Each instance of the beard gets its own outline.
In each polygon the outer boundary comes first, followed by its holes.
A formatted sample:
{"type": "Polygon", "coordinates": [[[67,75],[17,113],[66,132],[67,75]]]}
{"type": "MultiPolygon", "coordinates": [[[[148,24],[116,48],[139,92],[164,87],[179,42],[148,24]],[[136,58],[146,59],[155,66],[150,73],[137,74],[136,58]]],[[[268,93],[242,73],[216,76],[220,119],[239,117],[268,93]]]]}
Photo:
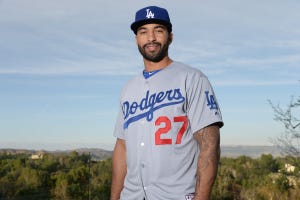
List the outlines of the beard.
{"type": "Polygon", "coordinates": [[[139,44],[138,47],[139,51],[145,60],[147,60],[153,62],[160,62],[163,58],[167,56],[168,54],[169,43],[164,44],[162,45],[161,43],[157,42],[151,42],[146,44],[142,47],[139,44]],[[146,50],[145,50],[147,45],[152,45],[150,44],[159,46],[160,48],[158,52],[146,52],[146,50]]]}

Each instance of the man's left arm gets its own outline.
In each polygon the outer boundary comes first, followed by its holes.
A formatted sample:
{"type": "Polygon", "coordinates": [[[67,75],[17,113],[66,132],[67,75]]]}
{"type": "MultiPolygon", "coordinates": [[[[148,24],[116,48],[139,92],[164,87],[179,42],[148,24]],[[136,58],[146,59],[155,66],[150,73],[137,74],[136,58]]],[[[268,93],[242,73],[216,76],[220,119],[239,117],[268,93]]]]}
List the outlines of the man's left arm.
{"type": "Polygon", "coordinates": [[[197,174],[196,186],[195,191],[195,196],[194,200],[209,200],[213,185],[217,175],[219,161],[220,159],[220,133],[218,124],[213,124],[202,129],[196,132],[194,135],[195,140],[198,142],[200,149],[200,153],[198,161],[197,174]]]}

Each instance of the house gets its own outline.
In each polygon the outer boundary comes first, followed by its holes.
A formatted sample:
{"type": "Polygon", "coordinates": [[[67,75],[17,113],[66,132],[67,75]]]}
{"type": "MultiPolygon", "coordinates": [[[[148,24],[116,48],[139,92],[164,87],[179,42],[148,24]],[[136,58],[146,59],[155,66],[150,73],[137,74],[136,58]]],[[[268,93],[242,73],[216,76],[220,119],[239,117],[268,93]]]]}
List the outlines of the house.
{"type": "Polygon", "coordinates": [[[285,168],[286,172],[288,172],[293,173],[295,170],[295,166],[294,166],[290,164],[285,164],[285,168]]]}
{"type": "Polygon", "coordinates": [[[42,152],[40,152],[36,154],[33,154],[29,157],[33,160],[42,159],[44,155],[44,153],[42,152]]]}

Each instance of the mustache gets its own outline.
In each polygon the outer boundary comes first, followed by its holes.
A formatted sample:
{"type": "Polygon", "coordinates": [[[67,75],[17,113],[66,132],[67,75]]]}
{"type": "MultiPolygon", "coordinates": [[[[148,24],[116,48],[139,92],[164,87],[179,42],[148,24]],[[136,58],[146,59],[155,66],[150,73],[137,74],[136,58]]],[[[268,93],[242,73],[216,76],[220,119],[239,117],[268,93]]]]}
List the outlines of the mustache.
{"type": "Polygon", "coordinates": [[[150,43],[146,43],[143,47],[144,48],[149,45],[159,45],[160,47],[161,43],[157,42],[148,42],[150,43]]]}

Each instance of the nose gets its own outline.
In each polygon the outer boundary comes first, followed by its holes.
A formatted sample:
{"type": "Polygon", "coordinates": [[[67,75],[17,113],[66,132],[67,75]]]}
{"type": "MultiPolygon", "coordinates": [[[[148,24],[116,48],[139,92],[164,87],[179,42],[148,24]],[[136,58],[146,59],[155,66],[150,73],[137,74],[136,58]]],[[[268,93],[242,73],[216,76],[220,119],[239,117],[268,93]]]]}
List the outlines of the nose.
{"type": "Polygon", "coordinates": [[[154,31],[149,31],[148,34],[148,41],[151,42],[156,41],[156,36],[154,31]]]}

